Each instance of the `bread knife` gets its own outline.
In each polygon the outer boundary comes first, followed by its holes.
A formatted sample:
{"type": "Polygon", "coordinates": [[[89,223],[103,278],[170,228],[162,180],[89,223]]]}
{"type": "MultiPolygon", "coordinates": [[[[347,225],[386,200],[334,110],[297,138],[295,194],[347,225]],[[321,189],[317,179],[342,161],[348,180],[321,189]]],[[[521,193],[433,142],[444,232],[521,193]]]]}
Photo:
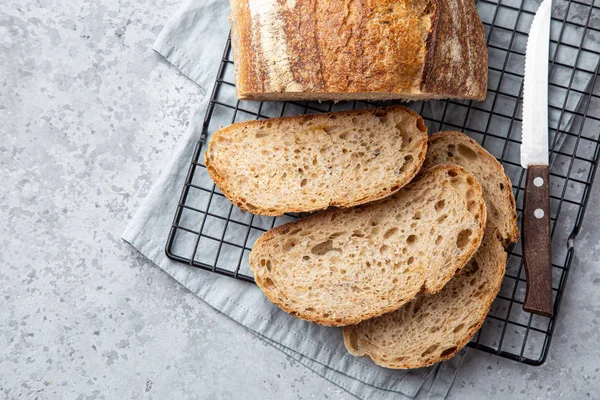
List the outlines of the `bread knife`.
{"type": "Polygon", "coordinates": [[[545,316],[553,316],[550,223],[548,133],[548,67],[552,0],[543,0],[534,17],[528,39],[525,60],[522,125],[521,164],[527,171],[522,221],[523,239],[522,243],[526,275],[526,294],[523,307],[525,311],[545,316]]]}

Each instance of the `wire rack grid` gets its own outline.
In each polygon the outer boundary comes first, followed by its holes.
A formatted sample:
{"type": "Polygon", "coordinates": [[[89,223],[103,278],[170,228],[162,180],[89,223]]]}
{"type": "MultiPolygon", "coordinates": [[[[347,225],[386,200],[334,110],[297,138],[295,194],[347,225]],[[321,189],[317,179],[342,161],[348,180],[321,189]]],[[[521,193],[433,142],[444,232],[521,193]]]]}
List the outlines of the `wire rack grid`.
{"type": "MultiPolygon", "coordinates": [[[[520,242],[510,248],[505,277],[500,291],[481,330],[474,337],[468,346],[530,365],[541,365],[547,356],[568,274],[574,255],[574,240],[582,224],[600,153],[600,84],[597,79],[600,54],[600,7],[591,0],[554,0],[551,28],[549,106],[551,157],[551,222],[552,226],[554,317],[546,318],[522,311],[526,283],[520,242]]],[[[167,242],[166,253],[172,259],[237,279],[253,282],[253,277],[248,265],[248,256],[256,239],[270,228],[296,219],[298,215],[286,215],[279,217],[261,217],[244,212],[233,206],[211,181],[202,162],[206,143],[212,133],[223,126],[244,120],[372,107],[384,104],[358,101],[334,103],[298,102],[253,102],[236,100],[231,43],[228,39],[220,65],[201,133],[195,149],[167,242]]],[[[431,133],[441,130],[461,130],[479,142],[502,163],[512,182],[520,221],[524,190],[524,172],[519,163],[519,150],[521,134],[521,110],[524,57],[528,30],[538,5],[535,0],[479,0],[477,6],[485,27],[489,54],[489,78],[487,100],[480,102],[450,100],[409,103],[410,107],[423,116],[431,133]]]]}

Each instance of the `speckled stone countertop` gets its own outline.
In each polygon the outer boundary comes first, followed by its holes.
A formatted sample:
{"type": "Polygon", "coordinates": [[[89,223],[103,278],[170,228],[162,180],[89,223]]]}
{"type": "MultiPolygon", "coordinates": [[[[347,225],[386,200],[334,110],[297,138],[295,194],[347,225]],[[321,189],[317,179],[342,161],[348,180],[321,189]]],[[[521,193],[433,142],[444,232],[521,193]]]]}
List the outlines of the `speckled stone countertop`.
{"type": "MultiPolygon", "coordinates": [[[[0,2],[0,228],[0,399],[164,399],[168,398],[235,399],[346,399],[350,395],[296,363],[208,307],[120,240],[120,234],[172,153],[190,116],[206,89],[196,86],[152,52],[151,45],[167,19],[177,8],[181,0],[98,1],[6,0],[0,2]]],[[[598,398],[600,391],[600,297],[596,295],[600,281],[600,182],[596,183],[584,228],[576,242],[576,257],[572,269],[548,360],[542,367],[530,367],[475,351],[468,353],[450,394],[451,399],[565,398],[570,399],[598,398]]]]}

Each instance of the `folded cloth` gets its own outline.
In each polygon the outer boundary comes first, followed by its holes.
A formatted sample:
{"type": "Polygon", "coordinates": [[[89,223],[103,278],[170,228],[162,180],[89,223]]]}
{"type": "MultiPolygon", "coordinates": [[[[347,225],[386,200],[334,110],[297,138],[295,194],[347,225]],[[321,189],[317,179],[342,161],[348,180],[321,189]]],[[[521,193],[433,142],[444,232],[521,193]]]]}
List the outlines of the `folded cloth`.
{"type": "Polygon", "coordinates": [[[291,317],[269,302],[255,285],[225,277],[172,261],[166,257],[164,249],[174,213],[177,207],[178,197],[184,182],[195,145],[200,133],[210,91],[213,85],[230,27],[227,17],[229,10],[228,3],[221,0],[188,0],[179,9],[161,32],[154,46],[155,50],[208,93],[195,112],[178,150],[127,227],[122,238],[200,298],[222,313],[243,325],[259,337],[320,375],[359,398],[413,397],[426,398],[445,398],[464,353],[460,354],[451,361],[441,366],[405,371],[396,371],[378,367],[368,360],[354,357],[348,354],[343,344],[341,329],[323,327],[291,317]],[[419,392],[426,382],[426,389],[419,392]]]}

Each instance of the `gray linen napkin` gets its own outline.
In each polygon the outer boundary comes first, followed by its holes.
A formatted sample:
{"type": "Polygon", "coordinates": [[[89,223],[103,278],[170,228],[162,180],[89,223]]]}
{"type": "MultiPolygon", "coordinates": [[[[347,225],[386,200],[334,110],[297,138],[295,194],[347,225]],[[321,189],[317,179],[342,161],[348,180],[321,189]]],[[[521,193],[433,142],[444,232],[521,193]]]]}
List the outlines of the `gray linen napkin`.
{"type": "Polygon", "coordinates": [[[156,41],[153,48],[208,93],[194,114],[180,147],[123,233],[123,239],[207,303],[244,326],[264,340],[330,381],[360,398],[413,397],[445,398],[464,354],[459,355],[445,365],[409,371],[394,371],[378,367],[368,360],[353,357],[345,350],[340,329],[323,327],[291,317],[269,302],[256,286],[177,263],[167,258],[163,250],[194,147],[199,135],[207,103],[230,27],[227,17],[229,10],[227,2],[220,0],[199,1],[189,0],[184,3],[167,24],[156,41]],[[419,393],[425,382],[427,386],[419,393]]]}
{"type": "MultiPolygon", "coordinates": [[[[293,318],[270,303],[256,286],[177,263],[167,258],[164,252],[165,243],[196,142],[199,136],[207,104],[230,27],[227,17],[229,10],[228,2],[221,0],[187,0],[169,21],[157,39],[154,49],[204,90],[206,95],[194,114],[180,146],[123,234],[123,239],[208,304],[246,327],[251,332],[315,372],[359,398],[418,398],[441,399],[446,397],[464,355],[464,351],[451,360],[430,368],[408,371],[393,371],[378,367],[368,360],[352,357],[345,350],[339,329],[322,327],[293,318]]],[[[561,126],[564,130],[571,122],[571,117],[558,121],[554,112],[550,114],[551,127],[561,126]]],[[[551,103],[562,104],[566,95],[554,92],[550,90],[551,103]]],[[[571,93],[568,103],[573,103],[572,110],[579,104],[581,96],[571,93]]],[[[479,7],[484,21],[492,14],[479,7]]],[[[586,78],[576,86],[585,87],[590,78],[586,78]]],[[[551,79],[561,80],[556,71],[551,79]]],[[[492,52],[489,58],[492,66],[495,56],[492,52]]]]}

